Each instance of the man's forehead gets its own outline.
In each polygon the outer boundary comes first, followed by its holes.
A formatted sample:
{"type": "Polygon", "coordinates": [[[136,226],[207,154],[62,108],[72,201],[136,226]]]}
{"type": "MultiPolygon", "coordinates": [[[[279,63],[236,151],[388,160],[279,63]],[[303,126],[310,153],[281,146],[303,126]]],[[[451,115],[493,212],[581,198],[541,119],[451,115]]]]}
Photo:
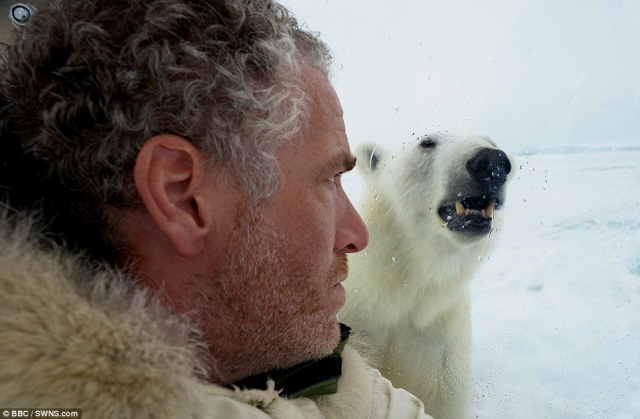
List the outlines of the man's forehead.
{"type": "Polygon", "coordinates": [[[328,77],[323,71],[310,65],[306,65],[302,77],[303,83],[308,94],[312,97],[312,105],[315,111],[325,111],[343,118],[343,109],[333,86],[328,77]],[[321,106],[317,103],[318,101],[321,102],[321,106]]]}
{"type": "Polygon", "coordinates": [[[353,169],[355,162],[355,157],[350,151],[343,118],[343,110],[337,95],[326,74],[321,70],[308,65],[303,71],[303,86],[310,99],[310,110],[308,124],[301,134],[301,141],[296,146],[299,152],[306,155],[307,165],[313,168],[312,171],[323,176],[328,176],[353,169]],[[312,156],[313,161],[308,160],[312,156]]]}

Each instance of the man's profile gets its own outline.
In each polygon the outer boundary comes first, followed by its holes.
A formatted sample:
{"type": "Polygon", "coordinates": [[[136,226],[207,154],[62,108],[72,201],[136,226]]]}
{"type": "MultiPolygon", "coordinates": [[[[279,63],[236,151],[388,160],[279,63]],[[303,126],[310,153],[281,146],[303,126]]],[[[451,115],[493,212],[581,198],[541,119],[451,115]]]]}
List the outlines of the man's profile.
{"type": "Polygon", "coordinates": [[[342,189],[341,175],[354,167],[338,98],[329,80],[330,51],[317,35],[303,29],[284,7],[270,0],[61,0],[38,3],[29,21],[15,30],[13,42],[3,48],[0,87],[0,191],[3,201],[0,236],[0,406],[81,408],[88,417],[426,417],[417,398],[394,388],[345,344],[349,329],[339,325],[335,316],[347,298],[341,284],[348,276],[348,254],[365,249],[369,232],[342,189]]]}

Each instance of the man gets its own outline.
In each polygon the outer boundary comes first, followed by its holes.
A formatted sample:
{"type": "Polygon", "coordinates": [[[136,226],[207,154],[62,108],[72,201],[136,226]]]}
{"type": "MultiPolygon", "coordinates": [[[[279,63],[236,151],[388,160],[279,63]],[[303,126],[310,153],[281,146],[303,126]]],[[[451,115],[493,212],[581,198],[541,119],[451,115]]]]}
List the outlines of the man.
{"type": "Polygon", "coordinates": [[[426,417],[419,400],[396,388],[368,367],[351,347],[343,348],[349,329],[339,326],[335,318],[346,297],[341,283],[348,275],[347,255],[367,247],[368,231],[342,189],[340,176],[354,166],[345,131],[340,104],[328,80],[329,50],[317,37],[301,29],[285,8],[268,0],[164,0],[112,1],[65,0],[37,4],[31,20],[19,29],[15,42],[6,50],[0,91],[2,132],[0,177],[5,205],[0,236],[0,407],[80,407],[86,417],[350,417],[426,417]]]}

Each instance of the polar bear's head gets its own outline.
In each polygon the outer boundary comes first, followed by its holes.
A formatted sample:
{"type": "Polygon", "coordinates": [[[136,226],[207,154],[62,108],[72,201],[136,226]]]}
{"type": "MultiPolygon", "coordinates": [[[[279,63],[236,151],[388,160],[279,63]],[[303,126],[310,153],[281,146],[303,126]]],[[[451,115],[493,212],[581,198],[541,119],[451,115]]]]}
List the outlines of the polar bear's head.
{"type": "Polygon", "coordinates": [[[384,206],[385,217],[389,217],[409,234],[431,238],[434,234],[445,235],[456,247],[463,247],[477,243],[483,238],[488,237],[500,221],[496,218],[506,199],[506,186],[514,174],[515,164],[511,156],[498,148],[495,143],[485,136],[457,136],[438,133],[423,136],[397,152],[388,151],[374,143],[364,143],[357,148],[358,166],[371,191],[369,200],[374,199],[384,206]]]}

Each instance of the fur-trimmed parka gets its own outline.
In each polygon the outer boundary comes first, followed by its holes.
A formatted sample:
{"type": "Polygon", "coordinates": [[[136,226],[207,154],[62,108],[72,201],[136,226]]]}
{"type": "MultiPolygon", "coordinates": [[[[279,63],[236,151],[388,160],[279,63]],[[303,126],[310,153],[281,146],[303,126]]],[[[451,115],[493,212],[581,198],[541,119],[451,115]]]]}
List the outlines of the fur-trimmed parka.
{"type": "Polygon", "coordinates": [[[355,350],[347,346],[343,352],[343,366],[337,394],[289,400],[279,396],[272,386],[266,390],[231,390],[203,381],[204,369],[197,355],[201,347],[187,323],[170,315],[142,290],[134,289],[121,273],[108,267],[90,267],[78,256],[70,254],[53,245],[42,246],[35,243],[33,227],[27,219],[17,222],[0,216],[0,407],[29,408],[82,408],[83,418],[397,418],[428,418],[419,400],[403,390],[396,389],[374,369],[369,368],[355,350]]]}

